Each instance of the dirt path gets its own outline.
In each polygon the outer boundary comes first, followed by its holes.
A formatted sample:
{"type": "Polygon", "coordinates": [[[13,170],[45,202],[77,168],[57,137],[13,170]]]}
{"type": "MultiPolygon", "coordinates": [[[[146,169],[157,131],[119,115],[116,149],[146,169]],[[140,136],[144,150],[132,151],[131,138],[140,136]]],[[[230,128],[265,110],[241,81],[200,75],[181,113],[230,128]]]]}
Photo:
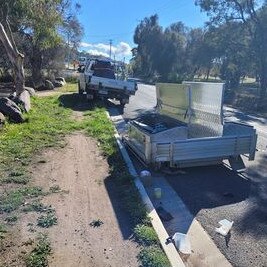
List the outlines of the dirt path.
{"type": "Polygon", "coordinates": [[[138,247],[133,241],[129,240],[131,233],[128,219],[126,214],[120,209],[120,205],[116,189],[110,181],[109,174],[109,167],[105,159],[103,159],[95,141],[79,133],[68,137],[67,140],[68,145],[64,149],[57,151],[49,151],[41,156],[48,162],[42,164],[36,165],[33,171],[36,177],[36,184],[40,185],[47,189],[52,186],[59,185],[62,190],[66,190],[66,193],[59,193],[46,196],[43,202],[51,205],[55,208],[58,219],[58,225],[48,229],[48,233],[53,249],[53,254],[49,261],[49,266],[62,267],[74,266],[103,267],[139,267],[136,257],[139,251],[138,247]],[[104,223],[99,227],[93,227],[88,224],[94,220],[100,220],[104,223]]]}

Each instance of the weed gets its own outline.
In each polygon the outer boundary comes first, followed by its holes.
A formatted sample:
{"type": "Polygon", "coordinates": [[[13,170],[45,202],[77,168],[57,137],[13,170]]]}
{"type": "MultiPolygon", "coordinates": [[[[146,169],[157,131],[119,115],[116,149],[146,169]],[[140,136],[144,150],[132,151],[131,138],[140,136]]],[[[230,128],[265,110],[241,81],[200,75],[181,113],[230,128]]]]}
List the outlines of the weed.
{"type": "Polygon", "coordinates": [[[50,243],[48,240],[47,236],[43,235],[42,235],[38,238],[38,242],[36,246],[26,258],[26,266],[29,267],[43,267],[48,266],[48,261],[47,257],[51,254],[51,248],[50,243]]]}
{"type": "Polygon", "coordinates": [[[6,227],[4,225],[0,224],[0,240],[3,239],[4,239],[5,235],[5,233],[7,233],[6,227]]]}
{"type": "Polygon", "coordinates": [[[145,225],[137,225],[134,229],[134,233],[137,240],[140,244],[147,246],[159,244],[158,236],[153,228],[153,227],[145,225]]]}
{"type": "Polygon", "coordinates": [[[97,228],[95,227],[100,227],[103,223],[100,219],[96,219],[98,220],[93,220],[89,225],[92,227],[97,228]]]}
{"type": "Polygon", "coordinates": [[[5,221],[8,223],[15,223],[18,219],[19,218],[15,215],[7,217],[6,216],[5,221]]]}
{"type": "Polygon", "coordinates": [[[37,221],[37,225],[44,228],[48,228],[52,226],[57,224],[57,218],[54,212],[50,212],[46,214],[39,217],[38,217],[37,221]]]}
{"type": "Polygon", "coordinates": [[[61,191],[61,189],[59,185],[55,185],[51,187],[50,186],[49,191],[52,193],[57,193],[61,191]]]}
{"type": "Polygon", "coordinates": [[[155,246],[150,246],[142,249],[138,256],[138,257],[141,262],[143,267],[169,267],[171,266],[166,256],[162,250],[159,247],[155,246]]]}
{"type": "Polygon", "coordinates": [[[26,187],[18,189],[9,191],[0,196],[0,213],[13,211],[17,209],[24,203],[27,198],[33,198],[44,194],[41,188],[39,187],[26,187]]]}
{"type": "Polygon", "coordinates": [[[52,205],[47,206],[42,203],[39,201],[35,201],[25,206],[22,210],[22,211],[27,212],[33,212],[31,211],[40,212],[52,212],[55,210],[50,206],[52,205]]]}
{"type": "Polygon", "coordinates": [[[29,178],[26,176],[9,176],[3,179],[2,180],[3,183],[9,183],[22,184],[24,185],[28,183],[29,182],[29,178]]]}

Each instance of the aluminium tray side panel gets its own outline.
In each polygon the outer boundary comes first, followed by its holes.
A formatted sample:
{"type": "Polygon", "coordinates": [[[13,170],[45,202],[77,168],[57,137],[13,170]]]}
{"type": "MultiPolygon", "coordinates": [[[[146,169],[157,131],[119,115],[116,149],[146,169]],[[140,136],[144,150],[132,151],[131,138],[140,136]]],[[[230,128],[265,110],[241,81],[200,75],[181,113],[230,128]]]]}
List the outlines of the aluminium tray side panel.
{"type": "Polygon", "coordinates": [[[157,107],[160,114],[166,115],[176,119],[181,122],[188,123],[189,119],[187,115],[189,106],[189,95],[188,86],[186,85],[181,84],[165,83],[157,83],[156,85],[157,97],[157,107]]]}
{"type": "Polygon", "coordinates": [[[223,136],[223,114],[222,110],[223,104],[224,83],[214,83],[192,82],[183,82],[190,87],[190,113],[189,130],[189,134],[191,138],[223,136]]]}

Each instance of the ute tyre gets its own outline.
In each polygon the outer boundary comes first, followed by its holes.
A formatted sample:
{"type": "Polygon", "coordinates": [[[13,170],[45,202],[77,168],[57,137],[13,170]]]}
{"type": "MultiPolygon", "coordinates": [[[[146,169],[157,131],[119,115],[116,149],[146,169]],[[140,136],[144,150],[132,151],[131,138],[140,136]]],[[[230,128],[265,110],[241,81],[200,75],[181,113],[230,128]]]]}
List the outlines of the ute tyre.
{"type": "Polygon", "coordinates": [[[78,91],[79,95],[83,95],[83,90],[81,89],[80,82],[78,82],[78,91]]]}

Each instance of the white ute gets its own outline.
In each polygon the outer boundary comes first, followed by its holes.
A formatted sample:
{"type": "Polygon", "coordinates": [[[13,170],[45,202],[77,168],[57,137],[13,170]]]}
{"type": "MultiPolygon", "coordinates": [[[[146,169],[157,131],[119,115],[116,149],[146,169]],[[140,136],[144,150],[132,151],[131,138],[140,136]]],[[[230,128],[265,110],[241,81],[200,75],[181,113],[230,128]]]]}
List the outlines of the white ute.
{"type": "Polygon", "coordinates": [[[104,60],[90,60],[86,65],[84,69],[80,75],[78,86],[79,90],[79,94],[86,94],[87,98],[92,100],[97,98],[104,99],[115,99],[119,101],[122,106],[129,103],[129,96],[134,95],[137,89],[137,86],[135,82],[130,82],[123,80],[117,80],[115,74],[114,67],[110,61],[104,60]]]}

